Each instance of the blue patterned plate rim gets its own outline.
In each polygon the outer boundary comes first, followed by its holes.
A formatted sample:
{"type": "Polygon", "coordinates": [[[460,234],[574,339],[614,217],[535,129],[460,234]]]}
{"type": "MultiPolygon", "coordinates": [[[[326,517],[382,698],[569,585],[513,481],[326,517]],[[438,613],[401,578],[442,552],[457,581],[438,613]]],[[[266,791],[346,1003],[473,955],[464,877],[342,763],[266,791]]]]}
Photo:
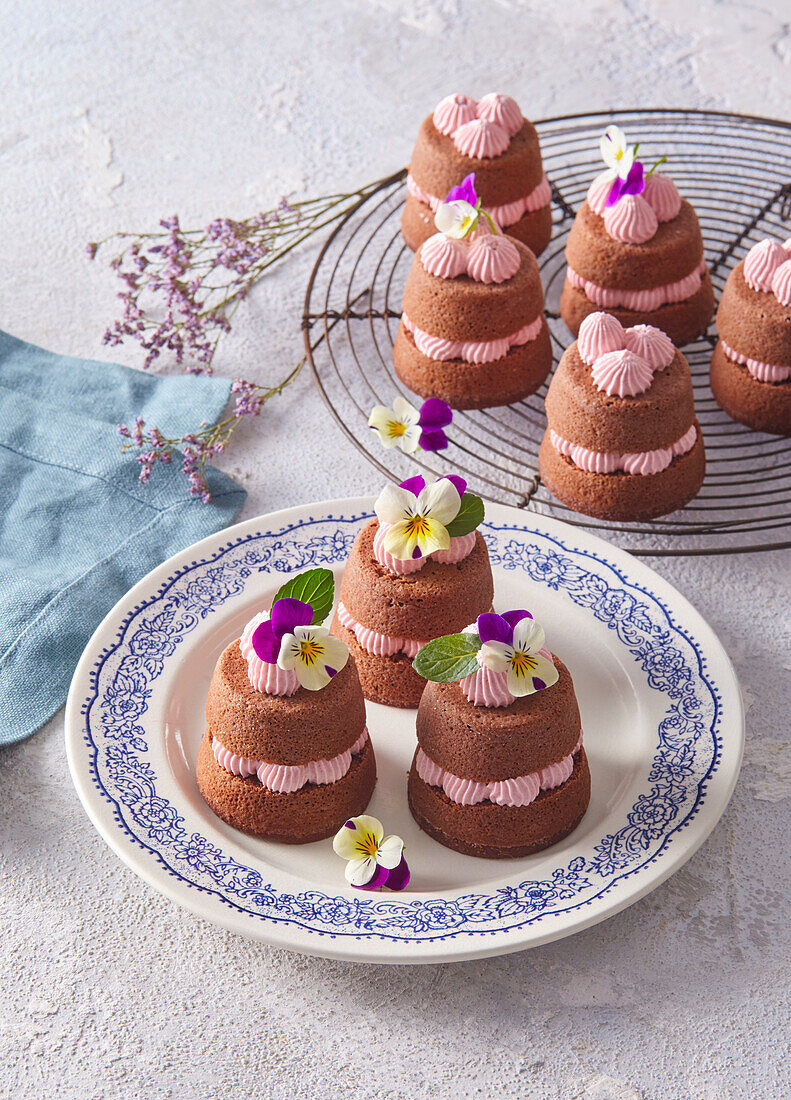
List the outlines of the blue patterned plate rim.
{"type": "Polygon", "coordinates": [[[135,585],[98,626],[77,667],[66,707],[66,745],[73,782],[91,821],[117,855],[157,890],[212,922],[251,937],[310,954],[378,962],[437,962],[500,954],[567,936],[622,910],[659,885],[695,852],[723,813],[739,773],[744,737],[744,713],[737,679],[723,647],[704,619],[671,585],[643,563],[597,537],[556,520],[491,503],[483,529],[494,567],[563,597],[607,627],[640,668],[645,688],[667,703],[643,790],[620,822],[583,853],[567,856],[542,879],[528,878],[529,864],[496,887],[368,896],[340,886],[334,895],[274,865],[263,871],[224,851],[222,836],[206,836],[188,805],[172,803],[166,776],[152,765],[146,717],[158,680],[170,674],[172,661],[188,652],[191,634],[227,603],[230,608],[255,576],[343,562],[361,522],[372,514],[373,498],[356,498],[297,507],[240,523],[177,554],[135,585]]]}

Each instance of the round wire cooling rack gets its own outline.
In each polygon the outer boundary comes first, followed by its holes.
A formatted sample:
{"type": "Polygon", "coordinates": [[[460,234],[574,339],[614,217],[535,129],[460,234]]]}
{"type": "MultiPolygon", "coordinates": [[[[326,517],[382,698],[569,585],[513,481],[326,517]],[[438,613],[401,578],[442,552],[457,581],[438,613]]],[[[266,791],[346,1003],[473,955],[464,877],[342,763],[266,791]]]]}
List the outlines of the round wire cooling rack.
{"type": "MultiPolygon", "coordinates": [[[[366,421],[374,404],[390,406],[397,395],[417,400],[396,378],[392,365],[392,348],[400,319],[401,296],[413,255],[400,237],[400,219],[406,192],[406,169],[376,183],[331,233],[313,268],[306,293],[303,326],[307,357],[323,400],[347,436],[386,477],[402,480],[418,468],[433,475],[454,472],[465,477],[471,490],[488,499],[544,513],[610,537],[634,553],[656,556],[746,552],[791,547],[791,439],[754,432],[730,420],[716,405],[708,384],[709,363],[716,338],[712,333],[683,349],[692,371],[696,407],[706,446],[707,472],[701,492],[685,509],[652,522],[613,523],[582,516],[556,501],[541,483],[536,462],[545,425],[544,400],[546,385],[526,400],[507,407],[455,413],[446,451],[407,456],[396,450],[385,451],[366,421]]],[[[598,149],[599,134],[609,122],[618,120],[648,162],[667,155],[673,179],[698,212],[715,293],[719,296],[730,271],[752,245],[766,236],[783,239],[791,234],[791,123],[716,112],[657,109],[583,114],[536,121],[553,198],[553,237],[539,260],[555,362],[573,339],[557,312],[565,273],[564,247],[572,221],[592,179],[602,170],[598,149]]]]}

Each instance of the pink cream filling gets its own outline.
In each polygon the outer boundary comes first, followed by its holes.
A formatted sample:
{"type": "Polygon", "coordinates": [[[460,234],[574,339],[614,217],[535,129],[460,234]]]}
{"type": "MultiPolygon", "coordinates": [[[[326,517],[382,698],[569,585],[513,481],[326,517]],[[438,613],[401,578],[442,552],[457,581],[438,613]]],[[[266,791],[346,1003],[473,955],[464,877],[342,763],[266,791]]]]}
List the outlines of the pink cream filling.
{"type": "Polygon", "coordinates": [[[364,626],[355,620],[341,601],[337,609],[338,620],[342,625],[353,632],[362,648],[373,655],[380,656],[392,656],[403,652],[410,658],[414,658],[419,650],[427,642],[400,637],[386,635],[364,626]]]}
{"type": "MultiPolygon", "coordinates": [[[[515,224],[527,213],[531,213],[548,205],[551,201],[551,187],[545,174],[540,183],[529,194],[510,203],[485,208],[500,228],[505,229],[515,224]]],[[[443,200],[424,191],[408,173],[406,182],[408,193],[435,212],[443,200]]]]}
{"type": "Polygon", "coordinates": [[[536,339],[540,333],[544,320],[543,313],[509,337],[490,341],[464,342],[448,340],[429,334],[418,328],[404,312],[402,319],[405,328],[412,336],[418,350],[430,359],[441,362],[458,359],[476,365],[494,362],[505,356],[512,347],[524,345],[536,339]]]}
{"type": "Polygon", "coordinates": [[[263,622],[269,619],[269,611],[264,611],[252,619],[245,627],[239,642],[241,652],[248,665],[248,678],[252,687],[257,691],[271,695],[292,696],[300,686],[295,670],[282,670],[277,664],[264,661],[257,655],[253,647],[252,638],[255,629],[263,622]]]}
{"type": "Polygon", "coordinates": [[[312,761],[304,765],[290,765],[274,764],[236,755],[222,745],[215,737],[212,741],[213,752],[218,765],[230,773],[245,778],[255,775],[264,787],[276,793],[293,793],[309,783],[317,785],[324,785],[336,782],[345,776],[350,769],[353,756],[362,752],[368,739],[368,731],[365,727],[360,736],[351,748],[330,759],[312,761]]]}
{"type": "Polygon", "coordinates": [[[750,374],[758,380],[763,382],[774,383],[783,382],[791,378],[791,366],[774,365],[750,358],[732,348],[722,340],[722,347],[728,359],[740,365],[744,365],[750,374]]]}
{"type": "Polygon", "coordinates": [[[695,444],[697,436],[697,427],[693,424],[681,438],[668,447],[640,452],[624,454],[594,451],[566,440],[550,428],[550,439],[552,444],[559,453],[571,459],[574,465],[587,472],[602,474],[614,473],[620,470],[633,475],[646,475],[660,473],[670,465],[674,457],[688,453],[695,444]]]}
{"type": "Polygon", "coordinates": [[[387,533],[391,525],[380,522],[374,537],[373,550],[377,562],[384,568],[397,575],[406,575],[420,570],[429,558],[444,564],[457,563],[465,559],[473,550],[476,540],[475,531],[462,536],[451,537],[448,549],[436,551],[418,558],[406,559],[398,559],[386,551],[384,544],[387,533]]]}
{"type": "Polygon", "coordinates": [[[565,783],[573,772],[575,755],[582,747],[583,735],[581,730],[579,740],[570,754],[557,763],[548,766],[536,772],[514,778],[488,783],[457,777],[435,763],[418,746],[415,764],[418,775],[428,785],[440,787],[451,800],[461,805],[470,806],[487,800],[500,806],[521,807],[531,804],[542,790],[550,790],[565,783]]]}
{"type": "Polygon", "coordinates": [[[602,287],[586,279],[569,266],[567,268],[567,277],[572,286],[583,292],[590,301],[603,307],[612,308],[620,307],[642,312],[650,312],[664,305],[679,302],[692,297],[700,288],[703,276],[706,271],[706,264],[704,259],[697,268],[686,277],[676,282],[656,287],[637,290],[626,290],[602,287]]]}

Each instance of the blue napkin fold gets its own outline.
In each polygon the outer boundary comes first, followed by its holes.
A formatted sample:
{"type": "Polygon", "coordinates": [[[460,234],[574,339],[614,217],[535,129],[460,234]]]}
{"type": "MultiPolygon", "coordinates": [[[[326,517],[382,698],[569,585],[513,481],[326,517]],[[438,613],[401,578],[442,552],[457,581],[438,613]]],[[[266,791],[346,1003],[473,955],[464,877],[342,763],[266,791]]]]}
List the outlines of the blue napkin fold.
{"type": "Polygon", "coordinates": [[[157,465],[147,486],[139,485],[135,454],[121,454],[117,423],[130,423],[137,414],[168,436],[182,436],[202,421],[215,422],[229,398],[230,381],[190,376],[160,378],[119,365],[58,355],[0,332],[0,747],[32,735],[65,701],[73,670],[93,630],[118,599],[149,570],[178,551],[230,523],[247,495],[231,478],[211,468],[206,477],[213,501],[207,505],[190,496],[178,462],[157,465]]]}

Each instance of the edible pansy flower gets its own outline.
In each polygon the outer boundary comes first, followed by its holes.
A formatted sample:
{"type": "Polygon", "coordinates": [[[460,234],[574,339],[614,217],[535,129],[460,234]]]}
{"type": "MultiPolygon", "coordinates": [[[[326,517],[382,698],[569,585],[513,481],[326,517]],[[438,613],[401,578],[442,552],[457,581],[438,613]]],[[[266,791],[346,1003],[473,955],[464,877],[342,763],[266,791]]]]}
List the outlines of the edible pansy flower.
{"type": "Polygon", "coordinates": [[[478,654],[478,663],[494,672],[507,672],[506,687],[514,697],[522,697],[551,686],[558,681],[559,675],[552,661],[541,653],[545,645],[545,632],[526,610],[509,611],[503,616],[491,613],[479,616],[477,622],[478,636],[482,644],[478,654]]]}
{"type": "Polygon", "coordinates": [[[295,625],[292,631],[283,635],[278,656],[277,663],[281,669],[294,671],[301,686],[312,691],[320,690],[326,686],[334,675],[346,666],[350,653],[344,643],[330,634],[327,627],[312,625],[295,625]]]}
{"type": "Polygon", "coordinates": [[[616,125],[612,124],[606,128],[600,140],[601,157],[615,176],[625,180],[631,171],[634,162],[635,150],[628,144],[625,133],[616,125]]]}
{"type": "Polygon", "coordinates": [[[434,219],[436,228],[447,237],[461,239],[468,237],[478,226],[481,215],[485,217],[492,232],[497,233],[497,227],[491,217],[481,206],[481,200],[475,189],[475,173],[470,173],[461,183],[450,190],[445,199],[437,208],[434,219]]]}
{"type": "Polygon", "coordinates": [[[312,624],[314,614],[312,605],[295,598],[277,599],[273,605],[269,619],[259,624],[252,636],[252,645],[256,654],[261,660],[271,664],[277,664],[284,636],[292,634],[297,627],[312,624]]]}
{"type": "Polygon", "coordinates": [[[384,541],[384,550],[398,560],[416,559],[449,547],[450,537],[447,527],[458,515],[466,488],[466,481],[454,475],[444,476],[428,484],[423,477],[418,475],[397,485],[388,485],[376,500],[375,509],[379,522],[388,526],[384,541]]]}
{"type": "Polygon", "coordinates": [[[400,837],[393,835],[385,837],[382,822],[366,814],[347,820],[335,836],[333,842],[333,849],[337,855],[348,861],[345,871],[345,878],[350,885],[358,889],[375,890],[384,887],[394,890],[403,890],[410,880],[410,873],[403,855],[404,844],[400,837]]]}
{"type": "Polygon", "coordinates": [[[419,449],[436,452],[447,447],[449,441],[443,429],[452,422],[453,414],[449,405],[438,398],[428,398],[418,410],[401,396],[394,400],[392,409],[380,405],[374,406],[367,423],[378,435],[383,445],[388,449],[398,446],[404,453],[416,453],[419,449]]]}

